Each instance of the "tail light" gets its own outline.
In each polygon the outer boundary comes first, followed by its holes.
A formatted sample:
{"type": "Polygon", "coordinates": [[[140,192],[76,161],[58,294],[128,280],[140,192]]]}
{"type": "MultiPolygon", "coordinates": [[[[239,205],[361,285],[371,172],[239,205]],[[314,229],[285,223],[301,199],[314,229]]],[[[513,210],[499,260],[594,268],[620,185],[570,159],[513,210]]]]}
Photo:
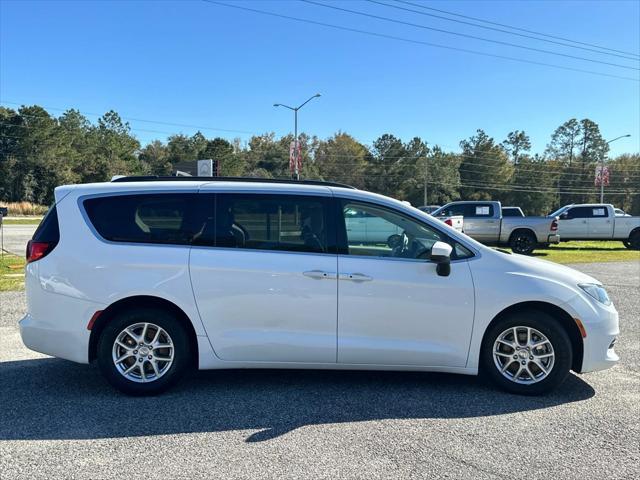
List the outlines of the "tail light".
{"type": "Polygon", "coordinates": [[[47,213],[33,235],[32,239],[28,242],[26,250],[26,259],[27,263],[33,262],[41,259],[50,253],[56,246],[60,239],[60,233],[56,206],[54,205],[47,213]]]}
{"type": "Polygon", "coordinates": [[[557,231],[558,229],[558,220],[556,219],[554,219],[551,224],[550,230],[553,231],[557,231]]]}
{"type": "Polygon", "coordinates": [[[38,260],[44,257],[53,250],[56,244],[52,242],[45,242],[30,240],[27,245],[26,254],[26,259],[27,263],[33,262],[38,260]]]}
{"type": "Polygon", "coordinates": [[[446,224],[452,227],[453,227],[453,224],[452,219],[447,219],[443,222],[446,224]]]}

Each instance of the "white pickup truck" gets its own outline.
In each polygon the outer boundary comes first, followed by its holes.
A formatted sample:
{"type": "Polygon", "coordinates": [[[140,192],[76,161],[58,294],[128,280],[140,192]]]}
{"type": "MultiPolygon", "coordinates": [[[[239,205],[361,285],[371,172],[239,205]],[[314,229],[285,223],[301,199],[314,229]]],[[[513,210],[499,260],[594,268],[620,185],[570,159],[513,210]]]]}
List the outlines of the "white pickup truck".
{"type": "Polygon", "coordinates": [[[614,206],[610,204],[571,204],[563,207],[552,213],[549,217],[559,217],[559,224],[558,231],[560,235],[561,241],[578,240],[621,240],[627,248],[640,250],[640,217],[616,215],[614,206]]]}
{"type": "Polygon", "coordinates": [[[433,216],[446,222],[453,215],[462,215],[464,219],[464,233],[482,243],[488,245],[509,245],[514,253],[525,254],[531,254],[537,246],[560,242],[557,232],[558,223],[557,219],[544,217],[516,217],[503,215],[501,203],[497,201],[456,201],[448,204],[433,212],[433,216]]]}

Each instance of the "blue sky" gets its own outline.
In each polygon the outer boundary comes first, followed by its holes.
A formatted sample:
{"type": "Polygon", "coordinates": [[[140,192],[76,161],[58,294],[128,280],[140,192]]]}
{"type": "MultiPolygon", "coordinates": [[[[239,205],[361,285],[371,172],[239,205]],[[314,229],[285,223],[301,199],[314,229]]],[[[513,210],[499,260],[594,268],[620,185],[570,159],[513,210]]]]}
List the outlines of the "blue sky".
{"type": "MultiPolygon", "coordinates": [[[[300,112],[300,130],[324,138],[341,129],[367,144],[386,131],[407,140],[415,135],[450,150],[458,150],[458,142],[482,128],[500,141],[513,129],[525,130],[531,137],[534,151],[542,153],[552,131],[568,118],[590,118],[599,123],[606,139],[630,132],[634,137],[613,143],[611,154],[640,151],[640,83],[463,53],[310,25],[196,1],[0,1],[0,103],[15,108],[10,102],[38,104],[51,108],[78,108],[94,121],[96,115],[113,108],[126,118],[227,129],[235,132],[201,129],[205,136],[242,137],[274,130],[278,136],[292,131],[292,112],[272,107],[274,102],[297,104],[318,91],[323,95],[300,112]]],[[[425,1],[424,5],[638,54],[640,47],[640,1],[454,1],[425,1]]],[[[349,14],[295,1],[228,1],[237,5],[423,41],[629,77],[640,77],[637,71],[518,49],[349,14]]],[[[639,68],[639,62],[478,29],[358,0],[330,4],[428,26],[639,68]]],[[[144,143],[156,138],[165,139],[168,133],[195,133],[196,128],[129,120],[134,134],[144,143]]]]}

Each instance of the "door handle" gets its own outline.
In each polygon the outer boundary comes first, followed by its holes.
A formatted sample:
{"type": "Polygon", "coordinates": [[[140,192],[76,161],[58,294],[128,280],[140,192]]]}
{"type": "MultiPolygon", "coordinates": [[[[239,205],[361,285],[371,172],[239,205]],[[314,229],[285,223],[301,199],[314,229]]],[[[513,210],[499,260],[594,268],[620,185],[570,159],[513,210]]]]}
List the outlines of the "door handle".
{"type": "Polygon", "coordinates": [[[362,282],[369,281],[373,280],[373,278],[364,274],[360,273],[344,273],[339,276],[340,279],[353,281],[358,282],[362,282]]]}
{"type": "Polygon", "coordinates": [[[584,219],[582,223],[586,224],[588,222],[585,220],[584,219]]]}
{"type": "Polygon", "coordinates": [[[337,277],[336,273],[323,271],[319,270],[310,270],[312,271],[307,271],[303,272],[303,275],[314,279],[334,279],[337,277]]]}

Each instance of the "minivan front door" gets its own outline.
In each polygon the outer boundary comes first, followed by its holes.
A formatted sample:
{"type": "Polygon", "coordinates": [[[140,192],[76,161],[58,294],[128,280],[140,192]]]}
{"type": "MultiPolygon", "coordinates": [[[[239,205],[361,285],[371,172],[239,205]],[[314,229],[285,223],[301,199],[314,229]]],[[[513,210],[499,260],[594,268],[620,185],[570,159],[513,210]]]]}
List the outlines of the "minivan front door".
{"type": "Polygon", "coordinates": [[[438,230],[393,210],[366,203],[342,199],[342,212],[360,210],[372,216],[378,216],[397,225],[402,233],[390,239],[388,243],[377,242],[366,245],[351,240],[338,221],[339,242],[346,242],[338,259],[339,283],[338,292],[338,362],[348,364],[400,365],[462,367],[466,365],[474,315],[474,290],[469,267],[464,257],[472,256],[471,252],[458,244],[455,249],[456,255],[462,260],[453,262],[449,277],[437,276],[435,264],[428,261],[430,249],[436,241],[446,241],[445,235],[438,230]]]}
{"type": "Polygon", "coordinates": [[[208,336],[216,355],[225,361],[336,363],[337,291],[337,256],[335,252],[335,231],[328,217],[328,206],[332,199],[319,196],[302,196],[279,194],[232,194],[220,193],[215,196],[216,212],[191,249],[190,270],[195,299],[208,336]]]}

